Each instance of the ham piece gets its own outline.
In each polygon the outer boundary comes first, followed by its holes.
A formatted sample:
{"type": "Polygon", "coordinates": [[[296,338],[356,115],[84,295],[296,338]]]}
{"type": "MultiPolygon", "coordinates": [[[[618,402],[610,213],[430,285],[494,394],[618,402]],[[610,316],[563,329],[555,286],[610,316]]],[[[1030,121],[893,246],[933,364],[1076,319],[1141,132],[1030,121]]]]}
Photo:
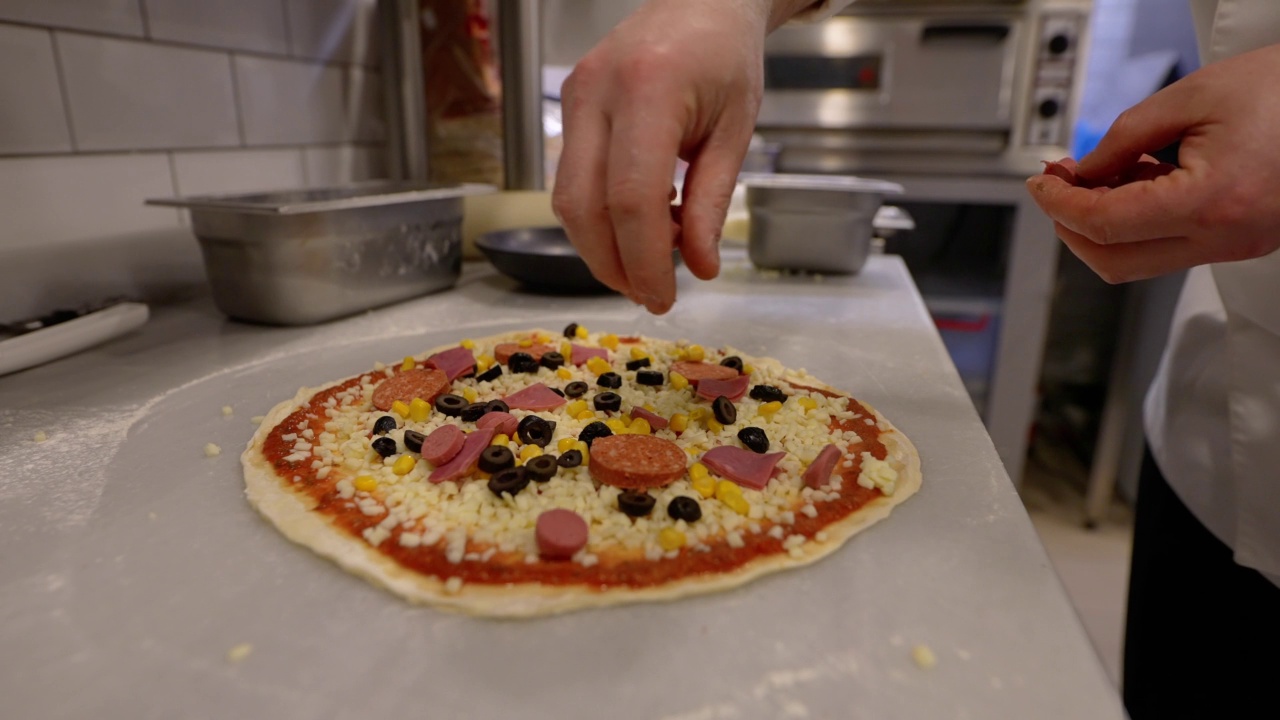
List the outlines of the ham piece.
{"type": "Polygon", "coordinates": [[[541,383],[536,383],[503,398],[503,399],[511,409],[519,409],[535,411],[550,410],[566,403],[566,399],[541,383]]]}
{"type": "Polygon", "coordinates": [[[773,475],[778,462],[786,456],[785,452],[759,454],[743,448],[732,446],[718,446],[702,454],[701,461],[708,469],[744,487],[757,490],[763,489],[773,475]]]}
{"type": "Polygon", "coordinates": [[[586,347],[575,344],[571,344],[571,356],[570,361],[573,365],[578,366],[585,364],[591,357],[599,357],[608,361],[608,351],[603,348],[586,347]]]}
{"type": "Polygon", "coordinates": [[[461,347],[456,347],[436,353],[426,359],[425,364],[429,367],[433,367],[445,372],[449,382],[474,370],[476,365],[476,361],[472,350],[461,347]]]}
{"type": "Polygon", "coordinates": [[[839,447],[833,444],[828,444],[821,450],[816,458],[805,471],[803,475],[803,480],[806,486],[817,489],[828,483],[835,468],[842,456],[842,452],[839,447]]]}
{"type": "Polygon", "coordinates": [[[700,381],[697,387],[697,395],[709,400],[713,400],[717,397],[722,395],[733,401],[739,400],[746,394],[750,381],[749,375],[740,375],[728,380],[708,378],[700,381]]]}
{"type": "Polygon", "coordinates": [[[476,430],[466,435],[462,448],[446,463],[438,467],[429,475],[428,480],[434,484],[457,479],[470,473],[475,467],[482,452],[490,443],[495,433],[494,428],[486,428],[476,430]]]}
{"type": "Polygon", "coordinates": [[[487,413],[476,421],[476,427],[481,429],[492,428],[498,433],[508,435],[510,438],[515,436],[519,421],[514,415],[506,412],[495,411],[487,413]]]}
{"type": "Polygon", "coordinates": [[[633,407],[630,412],[632,418],[641,418],[645,419],[653,430],[659,430],[667,428],[670,422],[667,419],[659,415],[641,407],[633,407]]]}

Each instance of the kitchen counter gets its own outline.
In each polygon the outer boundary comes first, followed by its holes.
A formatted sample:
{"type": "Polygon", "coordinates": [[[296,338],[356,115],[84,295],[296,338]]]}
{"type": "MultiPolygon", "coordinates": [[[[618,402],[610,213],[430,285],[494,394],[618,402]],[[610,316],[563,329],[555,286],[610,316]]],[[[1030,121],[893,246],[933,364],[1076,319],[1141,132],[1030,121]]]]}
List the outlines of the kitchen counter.
{"type": "Polygon", "coordinates": [[[268,328],[227,321],[205,299],[158,309],[144,330],[79,355],[0,379],[0,693],[9,717],[173,718],[521,717],[586,718],[1123,718],[1123,711],[900,259],[880,256],[853,278],[778,277],[755,273],[739,250],[727,251],[722,279],[703,284],[680,270],[680,300],[670,315],[653,317],[619,297],[525,296],[486,266],[468,266],[457,289],[314,328],[268,328]],[[245,502],[238,456],[254,429],[250,421],[303,385],[316,385],[453,340],[534,325],[557,329],[573,320],[596,328],[729,345],[800,367],[874,405],[914,441],[923,457],[924,487],[890,516],[814,566],[772,575],[735,591],[661,604],[631,605],[526,621],[479,620],[409,605],[285,540],[245,502]],[[938,664],[925,670],[911,660],[918,644],[932,649],[938,664]],[[209,441],[223,448],[217,457],[204,457],[209,441]]]}

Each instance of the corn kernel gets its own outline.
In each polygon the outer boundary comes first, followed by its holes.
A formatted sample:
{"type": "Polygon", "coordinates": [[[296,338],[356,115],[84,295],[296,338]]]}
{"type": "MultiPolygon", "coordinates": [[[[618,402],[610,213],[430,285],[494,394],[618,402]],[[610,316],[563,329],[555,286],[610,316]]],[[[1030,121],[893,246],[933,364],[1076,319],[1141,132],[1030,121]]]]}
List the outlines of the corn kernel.
{"type": "Polygon", "coordinates": [[[642,407],[650,412],[656,413],[657,411],[655,407],[650,403],[645,403],[642,407]]]}
{"type": "Polygon", "coordinates": [[[638,346],[632,346],[630,349],[630,356],[632,360],[640,360],[650,357],[643,349],[638,346]]]}
{"type": "Polygon", "coordinates": [[[430,414],[431,406],[425,401],[420,398],[414,398],[409,405],[409,416],[415,422],[425,422],[430,414]]]}
{"type": "Polygon", "coordinates": [[[759,406],[757,411],[760,416],[764,417],[768,417],[779,411],[782,407],[782,403],[778,401],[770,401],[759,406]]]}
{"type": "Polygon", "coordinates": [[[607,361],[600,357],[596,356],[589,359],[586,364],[587,368],[594,374],[598,376],[611,370],[611,366],[607,361]]]}
{"type": "Polygon", "coordinates": [[[584,443],[582,447],[578,449],[582,456],[582,460],[581,465],[584,467],[588,466],[590,461],[590,455],[589,450],[584,443]]]}
{"type": "Polygon", "coordinates": [[[595,419],[596,415],[592,410],[586,409],[588,410],[583,410],[578,413],[574,415],[575,419],[582,420],[590,420],[595,419]]]}
{"type": "Polygon", "coordinates": [[[473,388],[469,387],[465,387],[462,392],[463,396],[468,402],[473,403],[477,401],[478,397],[477,391],[473,388]]]}
{"type": "Polygon", "coordinates": [[[681,347],[677,349],[676,356],[676,360],[688,360],[688,352],[686,348],[681,347]]]}
{"type": "Polygon", "coordinates": [[[546,344],[552,342],[552,336],[546,333],[541,332],[535,335],[535,341],[541,344],[546,344]]]}
{"type": "Polygon", "coordinates": [[[402,372],[403,371],[413,370],[416,366],[416,361],[410,356],[406,356],[403,361],[401,367],[402,372]]]}
{"type": "Polygon", "coordinates": [[[368,492],[374,491],[378,486],[377,480],[373,476],[367,475],[363,475],[355,478],[353,484],[357,491],[368,492]]]}
{"type": "Polygon", "coordinates": [[[690,421],[697,421],[702,419],[707,416],[707,411],[705,407],[695,407],[690,410],[689,417],[690,421]]]}
{"type": "Polygon", "coordinates": [[[735,483],[729,480],[717,480],[716,487],[716,498],[723,500],[726,496],[736,495],[741,496],[741,488],[735,483]]]}
{"type": "Polygon", "coordinates": [[[627,425],[618,416],[605,421],[605,424],[616,434],[626,434],[628,429],[627,425]]]}
{"type": "Polygon", "coordinates": [[[755,370],[754,366],[749,364],[745,364],[743,369],[743,373],[748,375],[753,374],[755,370]]]}
{"type": "Polygon", "coordinates": [[[577,441],[571,437],[564,437],[558,441],[557,448],[560,453],[564,453],[572,449],[577,441]]]}
{"type": "Polygon", "coordinates": [[[474,341],[470,339],[463,339],[460,343],[460,347],[467,349],[474,349],[475,345],[474,341]]]}
{"type": "Polygon", "coordinates": [[[721,502],[740,515],[747,516],[750,512],[750,504],[742,495],[731,495],[721,499],[721,502]]]}
{"type": "Polygon", "coordinates": [[[705,475],[701,477],[692,479],[691,484],[696,492],[705,498],[710,498],[715,494],[716,488],[716,481],[710,477],[705,475]]]}
{"type": "Polygon", "coordinates": [[[687,388],[689,385],[689,380],[679,373],[674,371],[669,373],[668,382],[673,389],[678,391],[687,388]]]}
{"type": "Polygon", "coordinates": [[[661,548],[666,551],[676,550],[684,546],[687,540],[686,535],[682,532],[672,527],[668,527],[661,530],[658,534],[658,543],[661,548]]]}
{"type": "Polygon", "coordinates": [[[519,458],[522,463],[543,454],[542,448],[536,445],[529,444],[522,447],[519,454],[519,458]]]}
{"type": "Polygon", "coordinates": [[[682,413],[677,413],[672,416],[669,421],[669,428],[675,433],[682,433],[687,429],[688,423],[688,417],[682,413]]]}
{"type": "Polygon", "coordinates": [[[568,363],[572,358],[572,345],[568,340],[561,342],[560,351],[568,363]]]}
{"type": "Polygon", "coordinates": [[[407,453],[398,458],[392,467],[393,473],[400,476],[406,475],[413,470],[416,464],[415,458],[407,453]]]}
{"type": "Polygon", "coordinates": [[[637,418],[630,423],[627,428],[628,433],[639,435],[648,435],[653,431],[648,421],[643,418],[637,418]]]}
{"type": "Polygon", "coordinates": [[[579,339],[586,339],[589,333],[585,326],[579,325],[575,332],[575,336],[579,339]]]}
{"type": "Polygon", "coordinates": [[[570,402],[566,407],[566,411],[571,417],[576,417],[584,410],[588,409],[586,401],[581,399],[570,402]]]}
{"type": "Polygon", "coordinates": [[[510,438],[505,434],[496,434],[489,445],[506,446],[509,442],[510,438]]]}
{"type": "Polygon", "coordinates": [[[482,373],[491,368],[495,361],[492,357],[486,354],[487,355],[482,355],[477,358],[477,372],[482,373]]]}
{"type": "Polygon", "coordinates": [[[798,404],[806,410],[806,411],[816,409],[817,405],[816,401],[809,397],[802,397],[798,399],[798,404]]]}
{"type": "Polygon", "coordinates": [[[699,345],[694,345],[688,346],[687,353],[688,359],[692,361],[701,361],[705,359],[705,350],[699,345]]]}
{"type": "Polygon", "coordinates": [[[709,477],[710,474],[708,468],[700,462],[695,462],[689,469],[689,474],[692,479],[704,478],[709,477]]]}
{"type": "Polygon", "coordinates": [[[410,409],[409,405],[399,400],[393,401],[392,411],[401,416],[401,418],[408,419],[410,415],[410,409]]]}
{"type": "Polygon", "coordinates": [[[518,346],[522,348],[530,348],[533,344],[533,340],[530,338],[523,338],[518,341],[518,346]]]}
{"type": "Polygon", "coordinates": [[[706,420],[706,424],[708,431],[716,434],[723,432],[724,428],[723,424],[713,417],[708,417],[706,420]]]}
{"type": "Polygon", "coordinates": [[[617,350],[619,344],[619,340],[616,334],[609,333],[600,338],[599,343],[602,347],[605,347],[611,350],[617,350]]]}
{"type": "Polygon", "coordinates": [[[556,375],[561,379],[568,380],[572,378],[572,374],[566,367],[561,367],[556,370],[556,375]]]}

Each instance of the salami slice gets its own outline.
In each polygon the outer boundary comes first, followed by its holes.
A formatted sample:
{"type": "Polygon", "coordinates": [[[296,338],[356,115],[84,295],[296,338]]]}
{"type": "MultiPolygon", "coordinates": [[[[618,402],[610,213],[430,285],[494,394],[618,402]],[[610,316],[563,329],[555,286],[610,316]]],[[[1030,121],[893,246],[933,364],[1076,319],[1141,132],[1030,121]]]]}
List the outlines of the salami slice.
{"type": "Polygon", "coordinates": [[[502,364],[507,364],[511,355],[517,352],[523,352],[532,356],[535,361],[540,360],[543,354],[554,351],[553,347],[543,344],[535,343],[528,347],[522,347],[517,343],[499,343],[494,348],[494,356],[497,361],[502,364]]]}
{"type": "Polygon", "coordinates": [[[677,361],[671,365],[670,371],[678,373],[695,385],[702,380],[709,379],[728,380],[739,376],[739,372],[733,368],[716,364],[699,361],[677,361]]]}
{"type": "Polygon", "coordinates": [[[457,455],[464,445],[465,435],[458,426],[451,424],[445,424],[430,433],[423,442],[420,455],[434,466],[439,466],[447,462],[457,455]]]}
{"type": "Polygon", "coordinates": [[[390,410],[394,402],[399,401],[409,403],[415,398],[420,398],[428,403],[432,402],[449,387],[450,381],[444,371],[432,368],[407,370],[396,374],[380,383],[375,390],[372,397],[372,404],[378,409],[384,411],[390,410]]]}
{"type": "Polygon", "coordinates": [[[633,489],[662,487],[673,482],[685,473],[686,454],[679,446],[669,440],[649,435],[612,435],[595,439],[591,446],[589,469],[592,476],[599,482],[617,487],[633,489]]]}

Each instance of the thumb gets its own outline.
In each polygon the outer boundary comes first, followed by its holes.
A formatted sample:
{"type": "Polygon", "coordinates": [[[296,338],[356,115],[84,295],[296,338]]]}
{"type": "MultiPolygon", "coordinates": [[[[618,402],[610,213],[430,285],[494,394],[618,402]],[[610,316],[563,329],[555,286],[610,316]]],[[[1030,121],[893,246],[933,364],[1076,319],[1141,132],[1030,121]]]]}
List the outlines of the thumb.
{"type": "Polygon", "coordinates": [[[707,140],[690,163],[685,179],[682,207],[682,232],[681,253],[691,272],[702,280],[714,278],[719,272],[718,246],[727,212],[749,139],[749,134],[739,137],[737,133],[717,129],[707,140]]]}
{"type": "Polygon", "coordinates": [[[1180,139],[1194,126],[1203,120],[1196,108],[1197,104],[1185,78],[1165,88],[1122,113],[1115,121],[1093,151],[1078,162],[1077,172],[1081,177],[1096,181],[1122,174],[1141,159],[1144,154],[1153,153],[1180,139]]]}

